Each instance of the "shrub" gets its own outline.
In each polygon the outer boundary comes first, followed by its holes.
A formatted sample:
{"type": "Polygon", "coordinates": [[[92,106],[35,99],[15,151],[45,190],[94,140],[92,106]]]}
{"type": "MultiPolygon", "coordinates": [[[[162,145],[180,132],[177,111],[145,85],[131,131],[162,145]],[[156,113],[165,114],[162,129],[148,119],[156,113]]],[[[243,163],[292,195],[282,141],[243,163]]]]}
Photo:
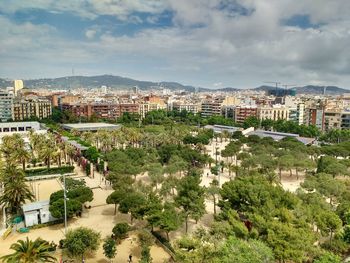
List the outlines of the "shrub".
{"type": "Polygon", "coordinates": [[[27,170],[25,171],[25,175],[28,176],[35,176],[46,175],[57,174],[72,173],[74,170],[74,166],[64,166],[60,167],[55,167],[48,169],[45,167],[46,168],[42,168],[27,170]]]}
{"type": "Polygon", "coordinates": [[[127,232],[130,231],[130,227],[129,224],[125,223],[119,223],[114,226],[112,231],[115,239],[123,239],[127,237],[127,232]]]}

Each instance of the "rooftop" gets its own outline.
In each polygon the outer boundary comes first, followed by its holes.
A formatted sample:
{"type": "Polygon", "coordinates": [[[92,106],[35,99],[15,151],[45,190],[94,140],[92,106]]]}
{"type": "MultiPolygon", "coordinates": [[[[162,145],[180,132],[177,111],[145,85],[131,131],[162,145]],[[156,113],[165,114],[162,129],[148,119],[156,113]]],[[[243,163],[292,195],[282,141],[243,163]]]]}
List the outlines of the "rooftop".
{"type": "Polygon", "coordinates": [[[240,131],[243,129],[241,128],[232,126],[218,125],[207,125],[203,127],[207,129],[212,129],[213,131],[217,133],[221,133],[222,131],[226,131],[230,133],[232,133],[236,131],[240,131]]]}
{"type": "Polygon", "coordinates": [[[28,204],[24,204],[22,207],[22,209],[24,213],[27,212],[40,209],[45,206],[49,205],[49,200],[43,200],[45,201],[41,201],[33,202],[28,204]]]}
{"type": "Polygon", "coordinates": [[[315,138],[311,138],[301,137],[297,134],[288,133],[276,132],[260,130],[257,130],[247,133],[248,137],[250,135],[256,135],[262,138],[265,137],[270,137],[276,141],[279,141],[286,137],[292,137],[306,145],[311,144],[315,141],[315,138]]]}
{"type": "Polygon", "coordinates": [[[121,125],[117,124],[118,125],[106,123],[76,123],[74,124],[62,124],[62,127],[67,130],[70,130],[75,129],[79,131],[94,131],[107,129],[108,130],[112,130],[121,128],[121,125]]]}

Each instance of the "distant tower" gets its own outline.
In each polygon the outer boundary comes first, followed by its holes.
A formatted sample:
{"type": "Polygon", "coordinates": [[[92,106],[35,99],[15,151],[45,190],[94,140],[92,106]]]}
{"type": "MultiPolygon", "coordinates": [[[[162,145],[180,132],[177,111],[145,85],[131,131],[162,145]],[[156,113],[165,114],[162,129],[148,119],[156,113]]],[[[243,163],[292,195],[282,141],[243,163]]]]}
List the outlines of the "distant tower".
{"type": "Polygon", "coordinates": [[[107,94],[107,86],[101,86],[101,92],[105,94],[106,92],[107,94]]]}
{"type": "Polygon", "coordinates": [[[324,86],[323,89],[323,95],[326,95],[326,90],[327,86],[324,86]]]}
{"type": "Polygon", "coordinates": [[[138,86],[134,86],[133,88],[133,92],[134,94],[138,94],[139,93],[139,89],[138,86]]]}
{"type": "Polygon", "coordinates": [[[14,80],[14,92],[15,96],[17,96],[18,91],[22,89],[23,89],[23,81],[21,80],[14,80]]]}

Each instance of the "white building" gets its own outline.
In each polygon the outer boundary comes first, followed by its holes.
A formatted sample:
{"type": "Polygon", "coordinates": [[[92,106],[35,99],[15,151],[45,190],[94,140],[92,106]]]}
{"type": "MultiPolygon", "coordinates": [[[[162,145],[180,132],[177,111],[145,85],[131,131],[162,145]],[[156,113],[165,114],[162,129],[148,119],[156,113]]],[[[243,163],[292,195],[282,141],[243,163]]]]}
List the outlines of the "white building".
{"type": "Polygon", "coordinates": [[[15,133],[19,134],[23,137],[25,142],[29,142],[28,135],[30,130],[32,130],[36,133],[42,134],[46,134],[47,130],[43,127],[41,127],[40,123],[35,121],[31,121],[33,122],[10,122],[0,123],[0,144],[1,142],[3,137],[7,135],[11,135],[15,133]]]}
{"type": "Polygon", "coordinates": [[[40,201],[27,204],[24,204],[22,207],[23,212],[25,221],[25,226],[28,227],[35,225],[40,224],[51,222],[57,220],[56,218],[52,217],[52,216],[49,210],[49,200],[44,200],[46,201],[40,201]]]}
{"type": "Polygon", "coordinates": [[[13,100],[13,93],[8,91],[2,90],[0,90],[0,118],[2,122],[5,122],[12,118],[12,114],[13,100]]]}

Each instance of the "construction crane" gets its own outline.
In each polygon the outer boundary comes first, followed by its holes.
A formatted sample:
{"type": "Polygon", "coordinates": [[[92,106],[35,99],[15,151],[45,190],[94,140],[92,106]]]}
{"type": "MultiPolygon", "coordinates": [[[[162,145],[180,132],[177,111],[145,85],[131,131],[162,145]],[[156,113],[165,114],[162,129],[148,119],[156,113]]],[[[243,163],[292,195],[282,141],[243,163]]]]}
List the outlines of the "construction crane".
{"type": "Polygon", "coordinates": [[[263,83],[275,84],[275,90],[277,96],[278,85],[282,83],[281,82],[267,81],[266,81],[263,83]]]}
{"type": "Polygon", "coordinates": [[[289,88],[287,87],[294,87],[298,85],[296,84],[282,84],[283,87],[285,87],[285,90],[289,88]]]}
{"type": "Polygon", "coordinates": [[[282,85],[284,88],[284,94],[286,97],[287,93],[288,87],[294,87],[298,85],[296,84],[282,84],[282,85]]]}

